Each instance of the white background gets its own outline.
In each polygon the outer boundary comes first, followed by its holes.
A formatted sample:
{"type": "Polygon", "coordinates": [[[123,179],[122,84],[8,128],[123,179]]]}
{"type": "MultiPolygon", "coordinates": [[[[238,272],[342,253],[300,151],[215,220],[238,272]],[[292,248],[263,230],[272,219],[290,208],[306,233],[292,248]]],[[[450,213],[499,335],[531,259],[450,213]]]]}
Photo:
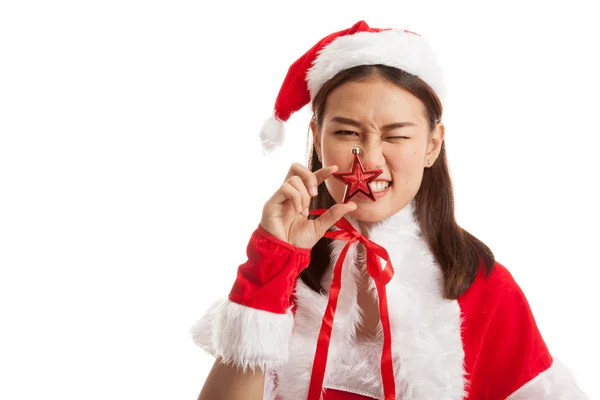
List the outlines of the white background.
{"type": "Polygon", "coordinates": [[[458,223],[487,243],[525,291],[544,337],[552,353],[568,364],[590,396],[600,398],[597,382],[600,329],[598,325],[599,214],[598,173],[600,66],[597,47],[600,31],[592,1],[537,2],[391,1],[288,2],[110,1],[2,1],[0,13],[0,399],[195,399],[214,360],[192,343],[187,330],[215,299],[228,295],[238,265],[245,260],[245,246],[260,217],[263,203],[280,184],[292,162],[304,162],[309,113],[306,109],[293,115],[288,124],[288,139],[280,152],[264,158],[257,135],[263,120],[270,116],[277,93],[290,64],[324,36],[363,19],[373,27],[398,27],[418,32],[430,41],[444,67],[449,95],[444,115],[449,162],[455,186],[458,223]]]}

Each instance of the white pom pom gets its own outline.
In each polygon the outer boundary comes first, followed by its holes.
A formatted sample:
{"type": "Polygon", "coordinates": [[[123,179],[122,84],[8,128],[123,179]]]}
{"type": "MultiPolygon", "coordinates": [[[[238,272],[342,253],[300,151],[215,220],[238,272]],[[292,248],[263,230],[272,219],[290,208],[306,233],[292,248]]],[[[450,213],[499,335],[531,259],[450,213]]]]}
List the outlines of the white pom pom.
{"type": "Polygon", "coordinates": [[[272,151],[281,146],[284,140],[285,129],[284,128],[284,122],[273,116],[264,122],[263,126],[260,132],[260,135],[263,152],[267,153],[272,151]]]}

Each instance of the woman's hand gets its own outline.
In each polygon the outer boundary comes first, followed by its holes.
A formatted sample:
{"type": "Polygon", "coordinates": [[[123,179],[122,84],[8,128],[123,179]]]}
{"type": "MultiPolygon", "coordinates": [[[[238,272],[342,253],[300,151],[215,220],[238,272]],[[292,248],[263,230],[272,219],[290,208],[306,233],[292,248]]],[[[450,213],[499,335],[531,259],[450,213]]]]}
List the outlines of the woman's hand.
{"type": "Polygon", "coordinates": [[[317,196],[317,187],[332,174],[337,171],[338,166],[330,166],[319,170],[314,173],[302,165],[295,162],[291,167],[284,183],[266,203],[263,209],[261,224],[262,228],[275,237],[299,248],[312,248],[331,226],[346,214],[356,209],[356,204],[352,202],[344,204],[335,204],[317,219],[313,220],[308,219],[308,209],[310,198],[317,196]]]}

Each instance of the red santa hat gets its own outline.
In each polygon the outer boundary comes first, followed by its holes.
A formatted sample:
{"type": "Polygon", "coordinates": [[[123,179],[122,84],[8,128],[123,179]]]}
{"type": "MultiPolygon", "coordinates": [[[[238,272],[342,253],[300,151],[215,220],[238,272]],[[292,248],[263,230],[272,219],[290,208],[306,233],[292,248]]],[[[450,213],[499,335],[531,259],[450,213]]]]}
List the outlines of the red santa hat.
{"type": "Polygon", "coordinates": [[[299,110],[311,101],[325,83],[339,72],[355,66],[381,64],[398,68],[417,76],[429,85],[443,104],[446,93],[442,71],[437,61],[437,57],[426,40],[418,34],[407,30],[386,28],[370,28],[365,21],[359,21],[350,28],[328,35],[317,43],[290,66],[276,100],[273,116],[265,122],[260,133],[263,150],[267,152],[276,149],[284,142],[284,124],[294,112],[299,110]]]}

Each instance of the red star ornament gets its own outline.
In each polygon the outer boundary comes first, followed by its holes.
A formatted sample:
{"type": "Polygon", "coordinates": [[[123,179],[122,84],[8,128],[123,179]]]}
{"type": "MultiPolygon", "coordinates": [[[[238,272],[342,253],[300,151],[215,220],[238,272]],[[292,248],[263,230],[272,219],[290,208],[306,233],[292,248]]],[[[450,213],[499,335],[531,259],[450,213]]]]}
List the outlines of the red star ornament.
{"type": "Polygon", "coordinates": [[[359,155],[353,152],[354,158],[351,170],[350,172],[341,172],[333,173],[332,176],[338,180],[346,184],[343,203],[347,203],[352,198],[362,192],[366,196],[375,201],[374,195],[369,185],[370,182],[374,181],[377,177],[383,173],[383,170],[379,169],[371,170],[365,170],[360,160],[359,155]]]}

